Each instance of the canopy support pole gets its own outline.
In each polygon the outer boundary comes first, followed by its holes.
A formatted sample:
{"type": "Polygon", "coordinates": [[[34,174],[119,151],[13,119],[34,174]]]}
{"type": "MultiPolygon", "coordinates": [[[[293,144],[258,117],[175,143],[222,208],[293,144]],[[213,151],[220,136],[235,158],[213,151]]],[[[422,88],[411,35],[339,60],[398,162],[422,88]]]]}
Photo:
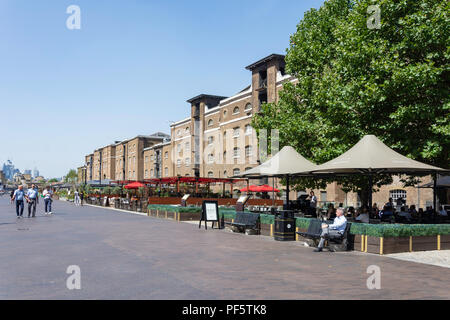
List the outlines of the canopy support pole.
{"type": "Polygon", "coordinates": [[[438,173],[434,172],[433,177],[433,221],[435,218],[437,210],[436,205],[437,207],[437,192],[436,194],[437,186],[437,174],[438,173]]]}
{"type": "Polygon", "coordinates": [[[290,209],[289,198],[289,175],[287,175],[286,178],[286,210],[289,210],[290,209]]]}
{"type": "Polygon", "coordinates": [[[368,194],[368,200],[369,204],[368,211],[370,213],[372,209],[372,191],[373,181],[373,177],[371,173],[369,173],[368,186],[369,187],[368,194]]]}
{"type": "Polygon", "coordinates": [[[275,186],[274,188],[275,182],[275,177],[273,177],[272,184],[273,191],[272,194],[273,202],[272,200],[272,205],[274,208],[275,204],[275,186]]]}

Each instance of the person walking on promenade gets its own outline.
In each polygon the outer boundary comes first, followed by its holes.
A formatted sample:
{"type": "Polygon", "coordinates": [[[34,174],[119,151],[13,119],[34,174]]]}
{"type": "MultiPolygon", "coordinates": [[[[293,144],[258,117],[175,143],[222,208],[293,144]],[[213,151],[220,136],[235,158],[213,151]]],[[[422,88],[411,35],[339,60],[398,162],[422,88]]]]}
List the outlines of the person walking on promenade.
{"type": "Polygon", "coordinates": [[[52,213],[52,207],[51,209],[52,203],[52,199],[53,193],[50,187],[46,187],[46,188],[43,192],[44,201],[45,205],[45,212],[46,216],[47,214],[51,215],[52,213]]]}
{"type": "Polygon", "coordinates": [[[83,206],[84,194],[83,190],[81,190],[80,193],[80,206],[83,206]]]}
{"type": "Polygon", "coordinates": [[[78,206],[80,205],[80,201],[79,194],[78,190],[75,190],[74,193],[74,203],[77,207],[78,206]]]}
{"type": "Polygon", "coordinates": [[[24,202],[25,194],[23,190],[23,186],[21,184],[16,191],[15,189],[15,191],[11,200],[14,201],[15,201],[16,206],[16,210],[17,218],[22,218],[24,209],[24,202]]]}
{"type": "Polygon", "coordinates": [[[25,197],[28,203],[28,217],[29,219],[31,215],[31,211],[33,211],[32,213],[32,217],[35,217],[36,210],[36,206],[38,201],[38,192],[35,185],[33,184],[31,189],[28,189],[26,194],[25,197]]]}

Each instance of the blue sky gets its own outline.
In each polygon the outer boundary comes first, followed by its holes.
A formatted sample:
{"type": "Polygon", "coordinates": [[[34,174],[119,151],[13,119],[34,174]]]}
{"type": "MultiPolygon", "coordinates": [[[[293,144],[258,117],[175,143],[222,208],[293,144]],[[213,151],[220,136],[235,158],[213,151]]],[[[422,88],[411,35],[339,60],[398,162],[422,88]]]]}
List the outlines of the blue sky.
{"type": "Polygon", "coordinates": [[[230,96],[250,84],[250,73],[244,67],[272,53],[284,53],[289,44],[289,38],[306,11],[313,7],[317,8],[324,2],[319,0],[170,1],[130,0],[33,0],[0,0],[0,164],[10,158],[20,170],[37,167],[45,177],[58,177],[83,164],[83,157],[97,148],[118,140],[159,131],[169,133],[169,123],[189,116],[189,106],[185,100],[202,93],[230,96]],[[81,30],[66,29],[66,8],[73,3],[81,8],[81,30]]]}

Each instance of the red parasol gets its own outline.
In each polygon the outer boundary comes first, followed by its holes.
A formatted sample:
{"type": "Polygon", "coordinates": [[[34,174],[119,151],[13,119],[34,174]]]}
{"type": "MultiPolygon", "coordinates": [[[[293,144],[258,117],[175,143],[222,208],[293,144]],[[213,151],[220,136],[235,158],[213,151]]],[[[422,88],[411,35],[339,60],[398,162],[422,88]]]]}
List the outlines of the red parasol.
{"type": "Polygon", "coordinates": [[[242,192],[259,192],[258,188],[259,188],[258,186],[254,185],[250,185],[248,188],[246,187],[242,189],[239,190],[242,192]]]}
{"type": "Polygon", "coordinates": [[[139,182],[134,182],[129,184],[123,187],[126,189],[137,189],[143,187],[145,187],[145,185],[139,182]]]}
{"type": "Polygon", "coordinates": [[[279,190],[268,185],[263,185],[256,187],[256,192],[280,192],[279,190]]]}

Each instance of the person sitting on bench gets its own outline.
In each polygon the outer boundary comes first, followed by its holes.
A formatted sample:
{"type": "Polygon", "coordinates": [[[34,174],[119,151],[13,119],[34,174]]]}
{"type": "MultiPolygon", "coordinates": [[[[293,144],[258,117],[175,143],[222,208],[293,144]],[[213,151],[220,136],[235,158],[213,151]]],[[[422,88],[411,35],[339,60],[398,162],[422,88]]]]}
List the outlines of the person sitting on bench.
{"type": "Polygon", "coordinates": [[[336,217],[331,225],[326,224],[322,224],[322,231],[320,241],[317,249],[313,250],[316,252],[321,252],[323,249],[324,243],[326,239],[341,238],[346,229],[347,221],[344,215],[344,212],[342,208],[338,208],[336,212],[336,217]]]}

